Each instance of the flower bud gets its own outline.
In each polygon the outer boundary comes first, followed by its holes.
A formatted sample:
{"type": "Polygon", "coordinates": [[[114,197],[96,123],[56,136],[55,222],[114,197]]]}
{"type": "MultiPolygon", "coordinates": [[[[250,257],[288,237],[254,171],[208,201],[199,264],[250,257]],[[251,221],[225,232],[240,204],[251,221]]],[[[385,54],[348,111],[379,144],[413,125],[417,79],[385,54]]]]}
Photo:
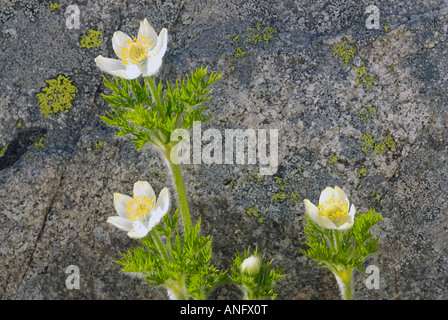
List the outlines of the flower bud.
{"type": "Polygon", "coordinates": [[[261,262],[258,256],[252,256],[244,260],[240,266],[241,272],[248,275],[252,277],[256,276],[260,271],[261,266],[261,262]]]}

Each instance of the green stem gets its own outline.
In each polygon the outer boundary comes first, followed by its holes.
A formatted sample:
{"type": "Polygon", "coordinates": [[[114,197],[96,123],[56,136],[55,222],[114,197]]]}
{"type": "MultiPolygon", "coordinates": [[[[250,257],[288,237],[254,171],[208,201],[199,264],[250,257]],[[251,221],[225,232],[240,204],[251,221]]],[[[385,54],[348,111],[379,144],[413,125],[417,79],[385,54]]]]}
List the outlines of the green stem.
{"type": "Polygon", "coordinates": [[[155,101],[156,109],[158,110],[159,114],[165,122],[166,118],[166,114],[163,111],[163,105],[161,101],[161,99],[158,93],[158,91],[155,85],[154,78],[152,77],[145,77],[145,81],[149,86],[150,92],[151,90],[151,94],[155,101]]]}
{"type": "Polygon", "coordinates": [[[192,224],[189,207],[183,180],[180,165],[172,162],[169,156],[167,158],[169,162],[170,167],[177,193],[179,207],[184,225],[184,229],[185,233],[191,228],[192,224]]]}
{"type": "Polygon", "coordinates": [[[339,252],[342,250],[341,239],[341,232],[338,230],[332,230],[335,232],[333,232],[335,243],[336,251],[339,252]]]}
{"type": "Polygon", "coordinates": [[[150,232],[159,248],[159,250],[166,261],[168,262],[170,261],[167,254],[165,249],[160,239],[160,238],[154,228],[150,232]]]}
{"type": "Polygon", "coordinates": [[[341,297],[345,300],[352,300],[352,285],[353,269],[349,267],[345,269],[341,269],[337,271],[333,271],[334,274],[338,283],[341,295],[341,297]]]}

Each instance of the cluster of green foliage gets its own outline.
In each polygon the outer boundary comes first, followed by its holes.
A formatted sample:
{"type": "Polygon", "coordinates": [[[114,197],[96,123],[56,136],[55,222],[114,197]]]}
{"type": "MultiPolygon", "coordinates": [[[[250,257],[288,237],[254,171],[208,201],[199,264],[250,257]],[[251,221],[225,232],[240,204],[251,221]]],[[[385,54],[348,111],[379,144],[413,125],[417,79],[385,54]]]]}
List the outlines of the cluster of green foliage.
{"type": "Polygon", "coordinates": [[[373,237],[370,229],[383,218],[380,214],[375,213],[375,209],[370,209],[367,213],[359,215],[355,220],[353,227],[345,231],[340,231],[321,228],[310,220],[308,216],[306,218],[307,224],[304,224],[305,234],[308,240],[306,244],[310,247],[306,250],[301,249],[302,253],[314,260],[321,266],[325,266],[331,270],[337,270],[339,266],[353,268],[365,272],[362,265],[368,255],[375,253],[378,249],[377,244],[380,237],[373,237]]]}
{"type": "Polygon", "coordinates": [[[284,277],[283,270],[282,269],[271,267],[272,261],[264,263],[264,256],[258,254],[256,249],[252,254],[248,248],[243,254],[237,251],[236,256],[231,267],[231,272],[230,279],[242,289],[245,299],[250,300],[275,299],[277,295],[275,291],[275,281],[283,277],[284,277]],[[252,256],[259,257],[261,263],[260,270],[256,275],[252,276],[242,272],[240,267],[244,260],[252,256]]]}
{"type": "Polygon", "coordinates": [[[201,300],[207,298],[212,288],[222,283],[227,282],[224,272],[215,268],[211,262],[212,251],[211,246],[212,242],[209,236],[201,236],[199,233],[200,225],[200,221],[182,238],[178,231],[177,226],[179,219],[179,210],[176,210],[171,216],[167,215],[163,218],[164,226],[158,225],[154,229],[167,239],[163,249],[169,254],[165,255],[160,250],[153,236],[150,234],[140,240],[143,246],[131,249],[126,253],[121,253],[122,259],[116,262],[124,267],[122,271],[132,275],[139,274],[148,284],[159,286],[180,281],[185,281],[186,290],[188,294],[186,299],[197,299],[201,300]]]}
{"type": "Polygon", "coordinates": [[[173,131],[177,129],[184,129],[188,131],[192,128],[195,121],[205,122],[210,119],[212,115],[206,116],[205,112],[210,105],[204,104],[212,98],[210,86],[222,76],[213,72],[207,76],[207,68],[200,67],[184,80],[178,79],[173,85],[167,81],[164,89],[161,81],[155,86],[154,79],[145,77],[145,83],[141,84],[138,78],[134,80],[104,78],[104,84],[113,93],[103,96],[113,109],[113,113],[106,112],[107,116],[100,117],[108,125],[117,126],[121,128],[116,136],[132,135],[131,140],[139,151],[148,141],[158,146],[169,143],[173,131]]]}

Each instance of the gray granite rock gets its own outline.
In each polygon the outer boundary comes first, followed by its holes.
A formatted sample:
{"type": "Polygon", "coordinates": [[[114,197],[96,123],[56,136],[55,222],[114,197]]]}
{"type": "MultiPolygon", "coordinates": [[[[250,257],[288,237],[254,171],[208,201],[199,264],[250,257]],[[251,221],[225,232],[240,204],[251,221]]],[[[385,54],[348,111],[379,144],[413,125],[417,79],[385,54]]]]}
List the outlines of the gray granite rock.
{"type": "MultiPolygon", "coordinates": [[[[448,205],[448,89],[448,8],[445,0],[405,1],[376,1],[381,17],[380,30],[368,30],[365,26],[367,1],[241,1],[170,1],[79,1],[80,29],[66,28],[66,7],[75,3],[61,1],[59,8],[51,11],[48,3],[35,0],[25,2],[2,0],[0,11],[0,151],[0,268],[0,298],[5,299],[167,299],[165,292],[124,276],[113,260],[137,243],[105,221],[114,214],[113,192],[131,194],[133,183],[138,180],[148,180],[157,191],[173,185],[166,165],[154,151],[137,152],[127,137],[114,137],[116,130],[103,124],[98,116],[110,109],[100,95],[105,91],[101,74],[93,60],[97,55],[112,57],[111,36],[116,29],[135,35],[141,19],[147,18],[157,31],[166,26],[169,32],[169,44],[160,76],[171,81],[202,65],[224,75],[214,88],[214,97],[211,103],[212,118],[202,129],[279,129],[279,167],[274,176],[258,176],[259,165],[192,164],[182,166],[194,222],[202,218],[202,232],[213,236],[214,265],[227,270],[235,251],[254,246],[277,266],[285,269],[286,276],[278,281],[278,299],[339,299],[336,282],[329,270],[320,268],[299,251],[305,248],[303,198],[316,202],[325,186],[340,186],[362,213],[373,207],[384,217],[374,230],[380,237],[380,250],[366,261],[366,265],[376,265],[380,271],[380,289],[366,289],[365,280],[368,275],[356,272],[354,287],[357,299],[448,299],[448,238],[446,209],[448,205]],[[37,95],[58,74],[69,78],[78,91],[67,112],[46,117],[40,111],[37,95]],[[81,47],[81,39],[90,29],[102,31],[101,45],[91,48],[81,47]],[[357,49],[346,66],[331,49],[345,42],[357,49]],[[77,265],[80,271],[80,289],[68,290],[66,267],[77,265]],[[252,32],[273,35],[264,42],[244,41],[252,32]],[[259,211],[258,219],[249,213],[259,211]]],[[[238,297],[237,291],[230,286],[213,293],[218,300],[238,297]]]]}

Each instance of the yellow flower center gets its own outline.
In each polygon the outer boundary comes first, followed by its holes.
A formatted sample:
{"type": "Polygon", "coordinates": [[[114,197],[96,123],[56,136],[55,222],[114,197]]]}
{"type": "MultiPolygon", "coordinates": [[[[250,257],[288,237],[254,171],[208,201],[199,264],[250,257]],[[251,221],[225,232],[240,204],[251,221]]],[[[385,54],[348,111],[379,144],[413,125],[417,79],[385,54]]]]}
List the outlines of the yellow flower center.
{"type": "Polygon", "coordinates": [[[326,208],[322,203],[318,205],[319,212],[317,213],[321,216],[326,216],[338,227],[345,223],[349,219],[348,212],[349,212],[348,207],[348,203],[344,201],[342,203],[340,199],[329,198],[326,202],[325,200],[326,208]]]}
{"type": "Polygon", "coordinates": [[[134,201],[129,201],[126,205],[126,214],[129,220],[133,222],[137,220],[144,220],[151,212],[154,207],[154,203],[155,199],[143,196],[133,196],[134,201]]]}
{"type": "Polygon", "coordinates": [[[123,65],[135,65],[133,64],[141,65],[143,61],[147,56],[150,49],[153,48],[152,39],[142,35],[137,38],[131,39],[127,39],[125,42],[125,47],[121,47],[121,57],[123,65]]]}

